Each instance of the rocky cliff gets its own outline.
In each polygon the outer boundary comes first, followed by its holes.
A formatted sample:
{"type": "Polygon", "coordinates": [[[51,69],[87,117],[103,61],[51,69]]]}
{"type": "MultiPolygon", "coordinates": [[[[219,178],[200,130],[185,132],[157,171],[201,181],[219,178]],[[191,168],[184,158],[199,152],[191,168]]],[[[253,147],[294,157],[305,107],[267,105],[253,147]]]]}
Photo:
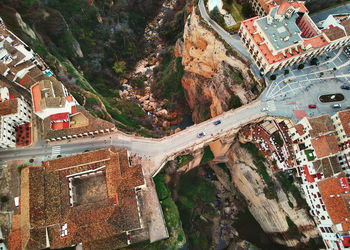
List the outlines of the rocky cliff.
{"type": "Polygon", "coordinates": [[[194,11],[188,17],[185,25],[183,39],[179,39],[176,44],[174,52],[176,57],[182,57],[182,62],[185,73],[182,79],[182,86],[187,93],[186,98],[190,107],[193,111],[192,117],[193,121],[197,123],[220,114],[229,109],[237,107],[241,104],[246,104],[256,97],[257,91],[251,92],[257,87],[256,84],[247,70],[248,66],[237,57],[230,47],[220,40],[215,32],[206,26],[196,11],[194,11]]]}
{"type": "MultiPolygon", "coordinates": [[[[278,201],[266,198],[264,192],[265,183],[259,174],[250,154],[237,143],[234,144],[229,153],[229,160],[227,164],[231,172],[233,182],[237,188],[247,201],[250,212],[259,223],[263,230],[271,235],[274,241],[282,245],[285,245],[289,247],[294,247],[301,242],[306,243],[312,238],[318,237],[318,232],[317,228],[305,209],[298,208],[294,198],[290,195],[288,199],[292,202],[293,209],[289,204],[287,196],[279,186],[275,179],[275,190],[278,197],[278,201]],[[290,226],[287,220],[287,216],[294,223],[302,236],[298,238],[297,234],[291,235],[291,224],[290,226]]],[[[267,170],[272,179],[274,178],[271,170],[268,168],[267,170]]]]}

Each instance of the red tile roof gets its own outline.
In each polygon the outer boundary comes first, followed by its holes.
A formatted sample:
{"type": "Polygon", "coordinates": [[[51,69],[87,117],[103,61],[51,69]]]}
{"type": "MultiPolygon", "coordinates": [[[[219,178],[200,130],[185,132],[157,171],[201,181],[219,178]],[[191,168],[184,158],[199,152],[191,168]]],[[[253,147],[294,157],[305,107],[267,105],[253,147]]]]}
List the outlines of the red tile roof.
{"type": "Polygon", "coordinates": [[[326,206],[327,211],[333,223],[337,224],[341,223],[344,231],[350,230],[350,214],[348,206],[348,202],[350,197],[350,188],[345,174],[341,173],[336,177],[332,177],[318,182],[319,189],[323,199],[326,206]]]}
{"type": "Polygon", "coordinates": [[[12,114],[16,114],[18,111],[18,99],[12,99],[2,102],[0,102],[0,117],[12,114]]]}
{"type": "Polygon", "coordinates": [[[311,139],[311,142],[316,154],[317,158],[322,158],[336,153],[340,151],[337,141],[337,140],[334,134],[328,134],[326,135],[311,139]]]}
{"type": "Polygon", "coordinates": [[[302,124],[298,124],[296,125],[295,126],[296,132],[301,136],[305,133],[304,128],[302,124]]]}
{"type": "Polygon", "coordinates": [[[66,98],[65,99],[69,102],[73,102],[73,97],[71,96],[66,96],[66,98]]]}
{"type": "Polygon", "coordinates": [[[41,111],[40,102],[41,98],[40,87],[39,89],[39,84],[37,84],[32,87],[32,95],[34,107],[35,112],[41,111]]]}
{"type": "Polygon", "coordinates": [[[77,110],[75,105],[71,107],[71,114],[73,114],[77,113],[77,110]]]}
{"type": "Polygon", "coordinates": [[[57,121],[68,120],[69,118],[69,113],[67,112],[63,113],[58,113],[50,116],[50,120],[51,122],[53,121],[57,121]]]}
{"type": "Polygon", "coordinates": [[[313,176],[310,174],[307,166],[303,166],[303,168],[306,178],[308,182],[313,183],[314,181],[314,176],[313,176]]]}
{"type": "Polygon", "coordinates": [[[65,121],[63,122],[55,122],[51,124],[51,129],[54,130],[68,129],[69,127],[70,122],[69,121],[65,121]]]}
{"type": "Polygon", "coordinates": [[[344,131],[346,135],[346,136],[350,137],[350,110],[343,110],[345,111],[340,111],[338,114],[340,121],[343,127],[344,131]]]}

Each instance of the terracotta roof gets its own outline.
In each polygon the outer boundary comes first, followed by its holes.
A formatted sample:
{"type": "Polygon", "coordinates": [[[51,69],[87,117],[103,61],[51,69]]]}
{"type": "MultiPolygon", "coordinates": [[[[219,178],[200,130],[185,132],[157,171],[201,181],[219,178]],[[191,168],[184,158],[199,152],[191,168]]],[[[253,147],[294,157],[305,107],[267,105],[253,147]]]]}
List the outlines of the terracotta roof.
{"type": "Polygon", "coordinates": [[[341,123],[343,127],[345,133],[347,137],[350,137],[350,110],[346,110],[338,112],[338,115],[341,123]]]}
{"type": "Polygon", "coordinates": [[[323,199],[326,206],[327,211],[331,219],[334,224],[342,224],[343,230],[344,231],[350,230],[350,223],[346,220],[349,219],[350,221],[350,216],[349,207],[347,202],[350,198],[350,193],[344,193],[350,191],[350,188],[345,174],[343,172],[336,177],[329,178],[318,182],[319,189],[323,199]],[[342,187],[342,183],[344,184],[342,187]]]}
{"type": "Polygon", "coordinates": [[[322,158],[336,153],[340,151],[337,140],[334,134],[328,134],[326,135],[311,139],[311,143],[315,151],[317,158],[322,158]]]}
{"type": "Polygon", "coordinates": [[[83,116],[87,118],[88,121],[85,126],[81,126],[72,128],[57,130],[54,131],[50,129],[51,125],[50,119],[48,116],[44,121],[44,137],[45,139],[61,137],[71,135],[81,134],[91,132],[98,131],[102,129],[111,129],[115,127],[112,123],[106,121],[92,116],[82,107],[81,106],[77,106],[76,108],[78,113],[79,111],[83,116]]]}
{"type": "Polygon", "coordinates": [[[18,99],[9,99],[9,100],[2,102],[0,102],[0,117],[3,116],[4,116],[17,113],[18,111],[18,99]]]}
{"type": "Polygon", "coordinates": [[[326,133],[334,130],[333,122],[332,121],[329,115],[323,115],[313,118],[309,118],[308,120],[310,124],[311,127],[310,134],[312,138],[319,136],[326,133]]]}
{"type": "Polygon", "coordinates": [[[346,35],[343,29],[340,28],[336,26],[328,29],[324,29],[323,31],[326,36],[332,41],[336,40],[345,36],[346,36],[346,35]]]}
{"type": "Polygon", "coordinates": [[[331,177],[340,172],[341,172],[341,167],[337,157],[335,156],[331,156],[333,157],[328,157],[320,160],[316,160],[313,164],[314,168],[317,173],[323,173],[324,177],[326,178],[331,177]]]}
{"type": "Polygon", "coordinates": [[[305,133],[304,126],[302,124],[298,124],[296,125],[295,126],[296,132],[301,136],[305,133]]]}
{"type": "Polygon", "coordinates": [[[2,62],[0,62],[0,74],[2,75],[8,70],[8,66],[2,62]]]}
{"type": "Polygon", "coordinates": [[[345,29],[348,35],[350,34],[350,19],[347,19],[345,20],[340,23],[345,29]]]}
{"type": "MultiPolygon", "coordinates": [[[[22,201],[22,212],[21,216],[22,224],[22,246],[31,249],[41,248],[46,235],[46,227],[51,248],[63,248],[83,242],[84,249],[112,249],[125,246],[127,242],[125,232],[131,230],[141,228],[136,199],[135,187],[145,184],[140,164],[130,168],[126,149],[116,149],[112,146],[109,148],[44,162],[42,167],[30,167],[23,170],[21,189],[22,201]],[[69,187],[70,178],[83,178],[81,177],[68,177],[72,175],[82,176],[82,172],[95,170],[105,173],[105,175],[97,175],[105,179],[107,185],[108,195],[95,202],[75,203],[71,207],[70,198],[71,192],[75,193],[76,185],[72,180],[72,192],[69,187]],[[62,236],[62,227],[65,223],[67,227],[67,235],[62,236]],[[32,204],[37,204],[38,208],[33,208],[32,204]],[[118,196],[118,202],[115,201],[118,196]],[[102,246],[110,246],[107,248],[102,246]]],[[[88,186],[87,193],[96,192],[95,188],[88,186]]],[[[88,176],[84,175],[85,180],[91,181],[88,176]]],[[[97,174],[90,174],[93,179],[97,174]]],[[[82,195],[81,191],[75,195],[82,195]]],[[[100,181],[97,185],[103,185],[100,181]]]]}

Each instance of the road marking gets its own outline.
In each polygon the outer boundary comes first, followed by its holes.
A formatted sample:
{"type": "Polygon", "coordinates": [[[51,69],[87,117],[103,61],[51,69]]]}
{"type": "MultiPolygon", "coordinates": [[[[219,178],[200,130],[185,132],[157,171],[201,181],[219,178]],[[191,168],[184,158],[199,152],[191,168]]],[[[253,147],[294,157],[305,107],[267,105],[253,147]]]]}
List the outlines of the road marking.
{"type": "Polygon", "coordinates": [[[52,149],[52,157],[55,158],[59,155],[60,155],[61,150],[61,146],[53,146],[52,149]]]}

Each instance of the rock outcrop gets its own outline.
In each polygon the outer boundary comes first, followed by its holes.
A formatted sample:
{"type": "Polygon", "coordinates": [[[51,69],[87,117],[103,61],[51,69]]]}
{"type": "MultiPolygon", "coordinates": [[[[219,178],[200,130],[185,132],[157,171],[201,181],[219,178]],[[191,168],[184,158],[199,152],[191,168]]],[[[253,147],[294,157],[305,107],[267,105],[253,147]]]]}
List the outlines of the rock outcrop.
{"type": "MultiPolygon", "coordinates": [[[[312,238],[318,237],[318,231],[312,220],[308,215],[305,209],[300,208],[296,208],[296,202],[290,195],[290,199],[294,206],[294,208],[289,207],[287,196],[280,188],[276,190],[278,198],[278,202],[275,200],[270,200],[266,198],[263,190],[265,186],[263,180],[257,172],[250,154],[236,143],[232,148],[229,154],[229,161],[226,163],[230,170],[233,179],[232,181],[245,198],[249,206],[249,210],[265,232],[270,234],[276,243],[290,247],[296,246],[300,241],[306,243],[312,238]],[[286,220],[287,215],[295,225],[296,225],[303,236],[301,239],[297,239],[293,238],[288,234],[289,226],[286,220]]],[[[269,174],[272,178],[274,178],[269,168],[268,170],[269,174]]]]}
{"type": "Polygon", "coordinates": [[[182,57],[182,62],[185,73],[182,79],[182,85],[187,93],[186,97],[189,105],[193,112],[192,117],[193,121],[197,123],[207,119],[218,115],[231,108],[230,101],[233,95],[237,95],[244,105],[249,102],[257,96],[251,92],[251,88],[255,83],[248,73],[248,66],[237,58],[231,56],[225,47],[224,43],[219,40],[214,32],[208,29],[201,21],[201,17],[194,12],[188,17],[184,31],[183,40],[179,39],[176,44],[174,51],[176,57],[182,57]]]}

